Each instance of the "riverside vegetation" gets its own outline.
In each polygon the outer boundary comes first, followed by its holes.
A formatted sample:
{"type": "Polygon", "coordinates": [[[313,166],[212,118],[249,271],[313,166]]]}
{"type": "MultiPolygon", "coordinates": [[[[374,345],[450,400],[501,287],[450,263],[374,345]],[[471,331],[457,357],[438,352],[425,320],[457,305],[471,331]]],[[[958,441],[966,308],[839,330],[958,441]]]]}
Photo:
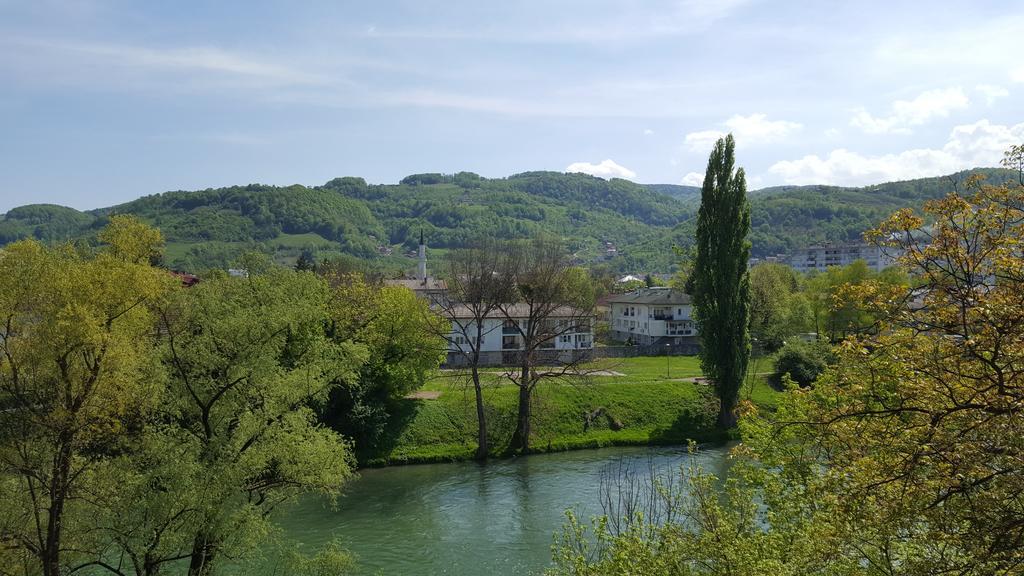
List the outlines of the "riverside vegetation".
{"type": "MultiPolygon", "coordinates": [[[[0,251],[0,562],[5,573],[56,575],[80,572],[150,575],[179,571],[207,576],[274,555],[274,564],[293,574],[339,574],[352,569],[352,560],[336,542],[305,555],[285,542],[270,548],[278,506],[309,493],[335,498],[355,472],[357,454],[380,462],[467,456],[475,451],[476,429],[456,422],[458,413],[476,415],[472,392],[439,384],[438,318],[408,290],[376,290],[342,261],[315,272],[282,268],[258,253],[242,258],[243,277],[212,272],[190,289],[158,265],[164,258],[161,232],[129,216],[117,215],[98,232],[96,242],[46,246],[34,240],[16,241],[0,251]],[[441,392],[434,400],[406,398],[429,381],[422,393],[441,392]]],[[[868,238],[899,251],[906,275],[865,272],[863,263],[806,279],[778,267],[750,274],[750,320],[736,327],[768,352],[778,351],[809,386],[774,394],[755,373],[739,391],[742,439],[731,477],[723,485],[699,470],[687,470],[684,493],[655,480],[647,496],[662,520],[615,508],[589,528],[571,515],[555,551],[554,574],[930,574],[951,570],[963,575],[1016,574],[1024,563],[1024,430],[1020,413],[1024,380],[1024,229],[1022,147],[1007,152],[1007,164],[1017,169],[1013,182],[966,182],[970,195],[951,194],[924,206],[930,223],[910,210],[899,211],[868,238]],[[793,335],[811,322],[836,341],[836,349],[785,354],[793,335]]],[[[711,387],[656,376],[664,358],[621,361],[622,377],[614,365],[586,366],[587,386],[548,381],[531,392],[532,451],[616,442],[655,442],[724,432],[711,426],[720,410],[711,387]]],[[[489,369],[482,379],[494,436],[522,432],[522,385],[489,369]]],[[[697,373],[693,360],[678,360],[676,379],[697,373]]],[[[636,500],[627,478],[619,502],[636,500]]]]}
{"type": "MultiPolygon", "coordinates": [[[[128,216],[115,216],[99,234],[97,249],[66,244],[47,247],[34,240],[17,241],[0,251],[0,500],[0,564],[6,573],[55,575],[76,572],[149,575],[179,571],[204,576],[273,552],[292,574],[344,569],[351,561],[333,544],[307,558],[287,547],[263,548],[274,529],[273,510],[305,493],[336,497],[357,467],[356,455],[390,462],[466,457],[464,428],[453,424],[461,394],[449,389],[436,400],[418,401],[404,398],[436,373],[446,343],[438,337],[436,316],[410,290],[371,286],[357,274],[325,266],[319,274],[279,267],[256,253],[242,259],[243,277],[214,272],[187,289],[177,277],[158,267],[163,241],[160,232],[128,216]]],[[[653,367],[638,359],[624,376],[586,386],[547,383],[534,389],[533,438],[536,451],[619,443],[665,442],[718,435],[703,418],[713,400],[691,383],[656,381],[653,367]],[[593,414],[584,432],[584,413],[593,414]]],[[[516,429],[516,386],[498,385],[491,374],[485,382],[495,447],[509,443],[509,422],[516,429]]],[[[677,359],[676,377],[694,373],[692,361],[677,359]]]]}
{"type": "Polygon", "coordinates": [[[617,574],[842,575],[858,576],[959,574],[963,575],[1022,574],[1024,556],[1024,280],[1024,145],[1009,149],[1005,162],[1019,171],[1017,181],[997,186],[974,180],[963,191],[926,204],[925,218],[908,209],[897,212],[868,237],[901,253],[900,263],[911,276],[914,287],[870,281],[842,289],[836,300],[875,315],[871,329],[850,333],[835,350],[838,360],[806,389],[789,388],[772,413],[747,403],[739,425],[745,442],[733,452],[736,462],[724,484],[697,468],[684,468],[682,485],[655,481],[645,492],[626,482],[612,490],[612,501],[648,502],[657,515],[641,515],[616,507],[590,525],[570,514],[556,550],[554,574],[593,576],[617,574]]]}

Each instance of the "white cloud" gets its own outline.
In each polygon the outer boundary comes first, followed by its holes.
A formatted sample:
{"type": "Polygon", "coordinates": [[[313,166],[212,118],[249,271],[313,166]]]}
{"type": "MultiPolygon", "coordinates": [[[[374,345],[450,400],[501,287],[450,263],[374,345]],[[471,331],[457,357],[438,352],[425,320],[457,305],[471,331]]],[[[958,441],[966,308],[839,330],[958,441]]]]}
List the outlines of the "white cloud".
{"type": "Polygon", "coordinates": [[[143,69],[170,69],[195,70],[257,78],[290,84],[323,83],[327,78],[247,55],[230,52],[216,47],[201,46],[174,48],[155,48],[127,45],[35,40],[18,40],[19,44],[53,52],[78,55],[84,58],[91,58],[92,62],[108,66],[119,66],[143,69]]]}
{"type": "MultiPolygon", "coordinates": [[[[493,43],[558,44],[593,43],[605,45],[611,42],[647,41],[653,38],[696,35],[737,13],[751,0],[656,0],[640,3],[612,0],[592,1],[584,3],[567,3],[565,9],[559,9],[551,3],[542,1],[495,4],[488,7],[486,21],[477,26],[430,25],[409,27],[377,27],[372,35],[377,38],[454,41],[468,41],[493,43]],[[543,11],[543,18],[537,18],[538,9],[543,11]]],[[[371,36],[369,31],[364,31],[364,36],[371,36]]]]}
{"type": "Polygon", "coordinates": [[[984,96],[987,105],[991,106],[997,99],[1009,96],[1009,92],[1005,87],[994,85],[983,84],[975,86],[975,90],[984,96]]]}
{"type": "Polygon", "coordinates": [[[802,125],[798,123],[782,120],[768,120],[765,114],[756,113],[748,116],[734,115],[723,123],[727,130],[707,130],[689,133],[685,138],[686,145],[692,151],[705,153],[709,152],[717,140],[729,132],[733,134],[738,146],[756,145],[776,142],[784,139],[789,135],[801,129],[802,125]]]}
{"type": "Polygon", "coordinates": [[[643,130],[643,133],[645,136],[649,136],[654,134],[654,130],[648,128],[643,130]]]}
{"type": "Polygon", "coordinates": [[[863,108],[858,109],[849,124],[871,134],[894,133],[910,133],[912,126],[922,125],[934,118],[948,117],[952,111],[969,106],[969,99],[960,86],[951,88],[930,90],[922,93],[912,100],[898,100],[891,103],[892,114],[885,117],[876,117],[863,108]]]}
{"type": "Polygon", "coordinates": [[[1024,140],[1024,123],[1011,126],[993,124],[984,119],[972,124],[955,126],[942,149],[913,149],[894,154],[867,156],[844,149],[835,149],[824,158],[814,155],[809,155],[797,160],[777,162],[768,169],[769,173],[779,175],[788,184],[828,184],[857,185],[941,175],[974,167],[996,165],[1005,149],[1024,140]]]}
{"type": "Polygon", "coordinates": [[[604,178],[619,178],[632,179],[636,177],[636,173],[634,171],[622,166],[610,159],[606,159],[597,164],[585,162],[579,162],[573,163],[566,167],[565,173],[583,173],[604,178]]]}
{"type": "Polygon", "coordinates": [[[699,187],[703,185],[704,174],[702,174],[695,172],[689,172],[682,178],[681,184],[687,186],[695,186],[699,187]]]}
{"type": "Polygon", "coordinates": [[[718,139],[726,135],[723,132],[715,130],[706,130],[687,134],[685,138],[685,143],[692,152],[709,153],[712,148],[718,139]]]}
{"type": "Polygon", "coordinates": [[[726,125],[736,138],[747,140],[751,143],[768,143],[777,141],[802,128],[801,124],[782,120],[774,121],[767,120],[765,114],[754,114],[744,117],[737,114],[725,122],[726,125]]]}
{"type": "Polygon", "coordinates": [[[1010,79],[1015,82],[1024,82],[1024,66],[1020,66],[1010,71],[1010,79]]]}

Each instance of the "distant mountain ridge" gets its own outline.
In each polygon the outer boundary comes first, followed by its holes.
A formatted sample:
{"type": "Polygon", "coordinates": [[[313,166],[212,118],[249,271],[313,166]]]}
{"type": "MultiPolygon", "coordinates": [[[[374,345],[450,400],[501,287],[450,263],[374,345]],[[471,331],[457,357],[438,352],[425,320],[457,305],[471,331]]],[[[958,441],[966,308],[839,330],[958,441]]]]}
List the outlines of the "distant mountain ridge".
{"type": "MultiPolygon", "coordinates": [[[[616,271],[669,272],[677,259],[671,246],[690,244],[701,189],[674,185],[643,185],[620,179],[606,180],[588,175],[551,172],[529,172],[493,180],[464,171],[456,174],[414,174],[393,185],[371,185],[356,177],[336,178],[320,186],[270,186],[257,184],[196,191],[177,191],[147,196],[120,205],[85,211],[49,204],[21,205],[0,218],[0,245],[28,236],[47,241],[92,241],[111,213],[130,213],[160,228],[168,240],[167,265],[190,271],[226,266],[245,251],[260,250],[286,262],[305,252],[322,259],[341,256],[358,258],[375,267],[396,271],[412,263],[404,254],[414,248],[422,229],[435,259],[447,249],[466,245],[478,237],[523,238],[543,233],[561,236],[581,263],[607,265],[616,271]]],[[[970,174],[982,174],[992,183],[1013,179],[1017,173],[1002,169],[978,169],[945,176],[859,187],[813,186],[783,186],[751,191],[753,255],[767,256],[812,243],[852,241],[899,207],[918,207],[925,200],[940,197],[962,184],[970,174]]]]}

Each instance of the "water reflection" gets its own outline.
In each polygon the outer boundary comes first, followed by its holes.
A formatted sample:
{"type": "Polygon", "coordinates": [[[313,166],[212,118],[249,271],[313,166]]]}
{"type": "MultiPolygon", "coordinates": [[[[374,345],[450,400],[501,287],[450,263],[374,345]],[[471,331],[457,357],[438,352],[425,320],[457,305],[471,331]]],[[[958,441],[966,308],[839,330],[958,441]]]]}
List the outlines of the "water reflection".
{"type": "MultiPolygon", "coordinates": [[[[334,511],[321,500],[310,498],[284,512],[280,518],[288,536],[302,542],[307,550],[320,546],[336,537],[359,556],[360,569],[366,574],[444,574],[455,575],[539,573],[549,564],[554,533],[563,525],[565,509],[574,507],[584,518],[601,513],[599,495],[601,471],[610,466],[629,465],[643,474],[652,468],[660,471],[686,464],[689,456],[684,448],[620,448],[541,455],[482,464],[468,463],[409,466],[364,471],[361,478],[350,485],[334,511]]],[[[722,476],[727,470],[726,447],[705,449],[697,456],[704,470],[722,476]]]]}

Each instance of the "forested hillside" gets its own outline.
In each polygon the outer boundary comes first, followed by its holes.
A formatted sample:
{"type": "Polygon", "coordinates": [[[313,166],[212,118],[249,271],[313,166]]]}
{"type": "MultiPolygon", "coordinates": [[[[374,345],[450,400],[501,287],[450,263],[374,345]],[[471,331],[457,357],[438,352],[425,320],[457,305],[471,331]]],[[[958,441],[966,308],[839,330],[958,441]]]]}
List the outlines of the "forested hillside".
{"type": "MultiPolygon", "coordinates": [[[[360,178],[337,178],[317,187],[250,185],[190,192],[178,191],[148,196],[121,205],[84,212],[55,205],[29,205],[13,209],[0,219],[0,245],[26,236],[48,241],[80,240],[90,242],[111,214],[130,213],[160,228],[168,240],[167,265],[190,271],[226,266],[244,251],[259,250],[286,262],[305,252],[319,259],[344,255],[367,261],[373,267],[396,273],[412,264],[406,253],[414,248],[422,229],[436,256],[448,248],[463,246],[478,237],[521,238],[543,233],[560,235],[582,263],[606,263],[615,271],[669,272],[674,264],[673,244],[687,245],[692,239],[692,219],[701,196],[698,188],[672,185],[641,185],[619,179],[606,180],[586,175],[534,171],[499,179],[488,179],[469,173],[411,175],[394,185],[370,185],[360,178]]],[[[826,186],[778,187],[751,192],[753,256],[770,255],[815,242],[857,240],[862,232],[899,207],[920,205],[924,200],[940,197],[964,181],[969,172],[949,176],[850,188],[826,186]]],[[[998,183],[1011,177],[1010,170],[985,169],[975,171],[998,183]]]]}

